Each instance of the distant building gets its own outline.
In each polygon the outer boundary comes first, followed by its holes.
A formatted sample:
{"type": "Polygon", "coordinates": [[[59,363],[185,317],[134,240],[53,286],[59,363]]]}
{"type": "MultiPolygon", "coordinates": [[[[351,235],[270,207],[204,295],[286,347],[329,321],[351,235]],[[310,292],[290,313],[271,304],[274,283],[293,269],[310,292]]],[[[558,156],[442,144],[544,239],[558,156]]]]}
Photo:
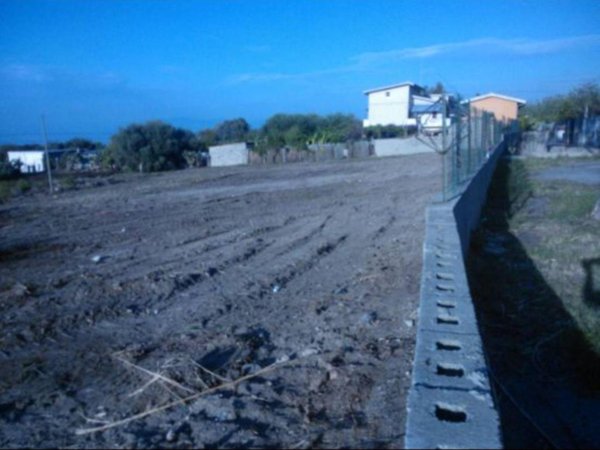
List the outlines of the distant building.
{"type": "MultiPolygon", "coordinates": [[[[63,167],[64,169],[77,171],[88,170],[95,167],[95,162],[98,154],[98,150],[63,149],[49,149],[48,152],[54,168],[64,155],[68,154],[76,156],[71,163],[69,167],[63,167]]],[[[8,161],[14,163],[20,163],[20,169],[21,173],[36,173],[45,172],[46,168],[45,150],[8,150],[7,155],[8,161]]]]}
{"type": "Polygon", "coordinates": [[[448,99],[447,94],[428,94],[425,88],[411,82],[406,82],[368,90],[363,93],[368,96],[368,118],[363,121],[363,126],[366,127],[379,125],[413,126],[421,125],[424,129],[435,130],[440,130],[443,124],[443,109],[446,103],[441,101],[443,95],[448,99]]]}
{"type": "Polygon", "coordinates": [[[12,163],[19,163],[21,173],[37,173],[45,171],[45,150],[9,150],[7,153],[8,161],[12,163]]]}
{"type": "Polygon", "coordinates": [[[241,142],[243,143],[237,143],[214,146],[209,147],[210,166],[213,167],[225,166],[246,165],[249,161],[249,151],[252,147],[251,143],[241,142]]]}
{"type": "Polygon", "coordinates": [[[494,93],[487,93],[489,94],[480,95],[467,100],[464,102],[470,102],[471,108],[474,109],[481,110],[493,113],[497,120],[506,122],[517,119],[519,109],[526,104],[525,100],[494,93]]]}

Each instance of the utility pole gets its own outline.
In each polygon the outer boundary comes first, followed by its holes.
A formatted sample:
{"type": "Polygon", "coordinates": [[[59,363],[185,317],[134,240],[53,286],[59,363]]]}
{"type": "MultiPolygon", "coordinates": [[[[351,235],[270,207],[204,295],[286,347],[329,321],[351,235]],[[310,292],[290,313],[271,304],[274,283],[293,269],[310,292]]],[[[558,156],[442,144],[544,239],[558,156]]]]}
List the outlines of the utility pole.
{"type": "Polygon", "coordinates": [[[443,185],[442,190],[443,194],[443,200],[446,201],[448,196],[448,183],[447,164],[445,152],[447,151],[447,139],[446,132],[447,134],[446,115],[446,100],[444,94],[442,94],[442,152],[442,159],[443,185]]]}
{"type": "Polygon", "coordinates": [[[41,115],[42,130],[44,139],[45,153],[46,164],[47,168],[48,180],[50,195],[53,191],[53,186],[51,170],[49,154],[48,146],[47,133],[46,128],[45,115],[41,115]]]}

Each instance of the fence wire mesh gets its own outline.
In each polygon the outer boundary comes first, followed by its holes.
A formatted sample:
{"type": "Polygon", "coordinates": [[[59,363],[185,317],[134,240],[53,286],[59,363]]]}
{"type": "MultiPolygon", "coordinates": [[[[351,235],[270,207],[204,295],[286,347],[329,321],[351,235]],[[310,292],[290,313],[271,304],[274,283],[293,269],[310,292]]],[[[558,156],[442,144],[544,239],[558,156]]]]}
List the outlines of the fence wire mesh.
{"type": "Polygon", "coordinates": [[[466,182],[471,179],[485,162],[491,153],[504,140],[510,148],[517,148],[519,136],[518,121],[498,121],[492,113],[472,108],[468,104],[455,107],[446,120],[447,125],[441,131],[442,136],[441,144],[436,150],[441,154],[443,163],[442,178],[442,200],[447,201],[460,194],[466,182]]]}

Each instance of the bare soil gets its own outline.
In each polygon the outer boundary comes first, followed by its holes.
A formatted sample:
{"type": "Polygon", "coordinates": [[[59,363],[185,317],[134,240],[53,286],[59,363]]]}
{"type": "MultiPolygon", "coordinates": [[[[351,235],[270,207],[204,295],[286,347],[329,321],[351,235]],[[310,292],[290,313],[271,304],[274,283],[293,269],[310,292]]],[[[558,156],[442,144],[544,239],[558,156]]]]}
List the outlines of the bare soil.
{"type": "Polygon", "coordinates": [[[0,447],[371,447],[400,447],[403,443],[406,392],[409,387],[421,266],[425,206],[439,189],[440,171],[438,155],[426,155],[321,164],[305,163],[276,167],[215,168],[146,175],[120,175],[100,178],[93,187],[70,190],[51,197],[40,193],[13,199],[0,207],[0,447]],[[291,361],[236,386],[102,432],[77,435],[76,430],[102,426],[257,371],[288,357],[291,361]]]}

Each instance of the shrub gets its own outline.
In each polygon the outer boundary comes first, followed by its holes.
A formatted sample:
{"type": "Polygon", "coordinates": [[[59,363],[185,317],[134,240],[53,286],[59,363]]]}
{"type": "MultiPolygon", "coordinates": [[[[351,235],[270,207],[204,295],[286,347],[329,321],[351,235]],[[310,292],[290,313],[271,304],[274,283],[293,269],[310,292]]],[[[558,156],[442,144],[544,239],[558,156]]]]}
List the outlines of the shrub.
{"type": "Polygon", "coordinates": [[[20,163],[11,162],[4,160],[6,161],[0,161],[0,179],[5,179],[3,180],[17,178],[20,174],[20,163]]]}
{"type": "Polygon", "coordinates": [[[22,178],[17,181],[17,182],[15,186],[17,191],[20,193],[24,193],[29,191],[32,187],[31,183],[26,179],[22,178]]]}

